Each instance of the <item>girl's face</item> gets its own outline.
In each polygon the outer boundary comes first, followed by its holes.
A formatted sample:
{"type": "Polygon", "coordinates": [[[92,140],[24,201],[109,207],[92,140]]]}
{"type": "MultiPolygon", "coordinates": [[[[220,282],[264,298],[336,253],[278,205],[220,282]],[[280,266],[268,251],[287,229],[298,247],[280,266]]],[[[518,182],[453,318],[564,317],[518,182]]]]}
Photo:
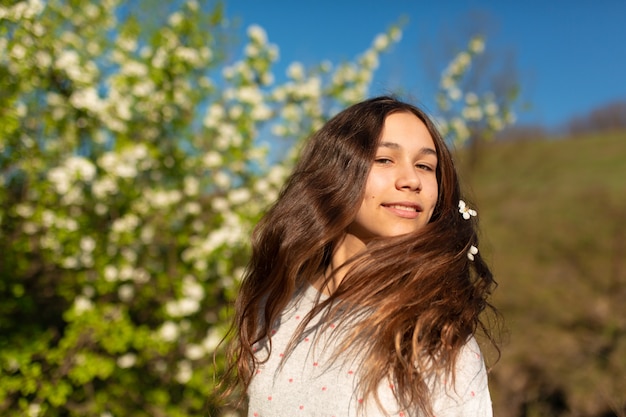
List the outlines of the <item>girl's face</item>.
{"type": "Polygon", "coordinates": [[[438,187],[436,171],[438,161],[434,142],[425,124],[414,114],[406,112],[389,114],[385,120],[375,159],[367,179],[364,198],[360,208],[352,224],[348,227],[347,232],[365,243],[370,239],[376,237],[392,237],[416,231],[428,223],[431,217],[438,199],[438,187]]]}

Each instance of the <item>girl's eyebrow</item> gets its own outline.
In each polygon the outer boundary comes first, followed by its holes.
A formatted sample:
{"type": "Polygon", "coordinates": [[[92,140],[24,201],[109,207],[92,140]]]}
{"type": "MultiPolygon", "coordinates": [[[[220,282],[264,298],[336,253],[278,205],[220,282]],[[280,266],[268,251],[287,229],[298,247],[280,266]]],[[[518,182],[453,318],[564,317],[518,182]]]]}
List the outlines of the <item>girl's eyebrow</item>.
{"type": "MultiPolygon", "coordinates": [[[[403,147],[399,144],[394,142],[390,142],[386,141],[387,142],[381,142],[379,146],[379,147],[390,148],[388,149],[399,150],[403,147]]],[[[436,150],[432,148],[428,147],[422,147],[418,153],[421,155],[432,155],[437,156],[436,150]]]]}

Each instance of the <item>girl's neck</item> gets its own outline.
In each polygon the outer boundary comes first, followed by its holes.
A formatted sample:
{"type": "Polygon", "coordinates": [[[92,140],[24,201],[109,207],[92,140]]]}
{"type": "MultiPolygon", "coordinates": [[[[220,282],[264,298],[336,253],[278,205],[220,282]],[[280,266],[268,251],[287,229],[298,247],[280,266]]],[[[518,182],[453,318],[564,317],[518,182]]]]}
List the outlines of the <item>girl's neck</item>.
{"type": "Polygon", "coordinates": [[[349,270],[349,266],[345,265],[346,261],[366,249],[366,243],[350,233],[346,233],[334,249],[330,263],[324,272],[323,276],[319,277],[312,285],[319,291],[326,295],[332,294],[340,284],[349,270]],[[332,275],[332,279],[328,280],[325,278],[332,275]]]}

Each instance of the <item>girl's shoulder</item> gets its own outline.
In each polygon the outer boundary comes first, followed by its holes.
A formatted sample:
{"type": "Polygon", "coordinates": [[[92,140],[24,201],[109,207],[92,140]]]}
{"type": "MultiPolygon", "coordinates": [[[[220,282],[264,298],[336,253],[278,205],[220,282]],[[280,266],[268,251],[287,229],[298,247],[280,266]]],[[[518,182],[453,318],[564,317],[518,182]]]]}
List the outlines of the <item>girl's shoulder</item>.
{"type": "Polygon", "coordinates": [[[483,355],[480,347],[475,337],[472,335],[462,347],[457,358],[455,366],[457,377],[473,380],[478,377],[484,374],[486,378],[486,369],[483,355]]]}
{"type": "Polygon", "coordinates": [[[433,390],[433,407],[438,417],[483,416],[488,417],[492,415],[492,407],[488,384],[487,372],[483,355],[476,339],[472,335],[461,349],[455,363],[455,373],[454,378],[444,377],[433,390]]]}

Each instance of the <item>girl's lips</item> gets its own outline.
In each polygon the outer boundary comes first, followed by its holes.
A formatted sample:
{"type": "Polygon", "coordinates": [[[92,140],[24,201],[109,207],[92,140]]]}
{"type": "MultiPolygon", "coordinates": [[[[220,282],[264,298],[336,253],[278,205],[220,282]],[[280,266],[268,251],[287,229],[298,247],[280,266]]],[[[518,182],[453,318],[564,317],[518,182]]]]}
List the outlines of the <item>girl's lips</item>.
{"type": "Polygon", "coordinates": [[[413,219],[417,218],[422,210],[420,206],[414,203],[392,203],[390,204],[383,204],[382,206],[387,210],[397,216],[402,218],[413,219]]]}

